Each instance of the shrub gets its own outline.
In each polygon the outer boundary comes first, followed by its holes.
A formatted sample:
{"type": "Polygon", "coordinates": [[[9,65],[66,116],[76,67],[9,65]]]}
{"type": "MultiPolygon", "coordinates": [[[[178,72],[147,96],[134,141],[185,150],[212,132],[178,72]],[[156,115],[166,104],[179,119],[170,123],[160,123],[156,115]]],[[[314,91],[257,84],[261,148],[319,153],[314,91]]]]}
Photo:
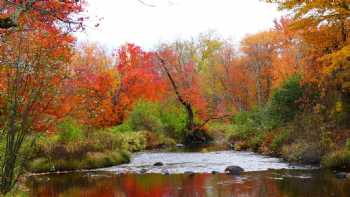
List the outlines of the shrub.
{"type": "Polygon", "coordinates": [[[160,109],[160,104],[147,101],[141,100],[135,104],[132,111],[129,113],[127,122],[128,122],[131,128],[135,131],[145,130],[152,131],[158,131],[158,132],[163,130],[163,126],[162,122],[160,118],[161,114],[160,109]]]}
{"type": "Polygon", "coordinates": [[[325,130],[325,128],[323,127],[320,128],[321,131],[320,136],[320,140],[321,150],[323,154],[330,152],[334,150],[335,150],[336,146],[332,139],[332,133],[329,131],[325,130]]]}
{"type": "Polygon", "coordinates": [[[121,141],[120,148],[122,150],[127,150],[131,152],[135,152],[138,151],[143,150],[146,148],[146,144],[147,142],[145,136],[140,132],[127,132],[129,133],[124,133],[120,134],[120,143],[121,141]]]}
{"type": "Polygon", "coordinates": [[[256,111],[253,111],[249,112],[243,112],[239,113],[236,115],[234,117],[235,132],[234,135],[241,136],[239,137],[245,138],[249,136],[250,134],[255,133],[258,129],[259,121],[257,117],[257,113],[256,111]]]}
{"type": "Polygon", "coordinates": [[[249,147],[253,150],[256,151],[258,150],[264,139],[264,135],[263,135],[260,133],[258,133],[258,134],[250,138],[248,142],[249,147]]]}
{"type": "Polygon", "coordinates": [[[49,135],[38,135],[36,139],[34,148],[35,152],[27,166],[30,171],[37,172],[43,172],[61,170],[89,169],[93,168],[102,167],[119,164],[122,162],[127,162],[129,159],[129,152],[144,150],[146,146],[146,137],[140,132],[114,132],[109,129],[90,129],[88,133],[82,130],[76,133],[78,126],[71,126],[72,124],[67,124],[65,121],[64,125],[70,125],[64,127],[64,130],[60,129],[57,134],[49,135]],[[73,134],[79,133],[79,135],[70,135],[73,134]],[[61,132],[65,132],[62,136],[61,132]]]}
{"type": "Polygon", "coordinates": [[[346,142],[346,148],[349,152],[350,150],[350,139],[347,139],[346,142]]]}
{"type": "Polygon", "coordinates": [[[174,139],[167,137],[162,133],[159,134],[157,133],[146,131],[141,131],[142,135],[145,137],[146,141],[146,149],[150,149],[166,147],[170,147],[176,145],[176,143],[174,139]]]}
{"type": "Polygon", "coordinates": [[[129,162],[130,155],[125,152],[120,152],[112,151],[110,152],[102,152],[92,153],[88,153],[85,160],[83,164],[83,165],[87,166],[84,168],[88,169],[97,168],[106,167],[129,162]]]}
{"type": "Polygon", "coordinates": [[[304,90],[300,82],[302,78],[298,75],[294,75],[284,82],[284,84],[273,93],[269,106],[269,110],[271,118],[272,119],[274,119],[278,121],[285,122],[292,120],[296,114],[299,110],[298,100],[302,98],[304,90]]]}
{"type": "Polygon", "coordinates": [[[141,100],[137,103],[136,103],[129,115],[127,120],[123,124],[113,128],[112,130],[115,132],[138,131],[149,131],[161,133],[166,133],[171,136],[177,139],[181,139],[184,137],[185,127],[187,117],[185,112],[182,108],[175,105],[167,104],[169,105],[162,106],[158,103],[147,101],[141,100]]]}
{"type": "Polygon", "coordinates": [[[282,148],[282,157],[286,159],[287,161],[292,162],[298,162],[302,163],[309,164],[319,163],[321,156],[321,151],[320,146],[318,143],[314,143],[305,141],[299,141],[288,145],[284,145],[282,148]]]}
{"type": "Polygon", "coordinates": [[[108,129],[110,130],[110,131],[114,133],[123,132],[129,132],[133,131],[133,129],[129,123],[128,122],[124,122],[124,123],[114,127],[108,129]]]}
{"type": "Polygon", "coordinates": [[[216,121],[218,122],[213,122],[209,123],[207,127],[208,129],[208,134],[214,138],[217,142],[224,141],[228,140],[231,135],[235,133],[236,130],[234,125],[223,122],[222,122],[216,121]]]}
{"type": "Polygon", "coordinates": [[[28,167],[28,168],[30,171],[35,173],[46,172],[54,171],[55,170],[54,165],[50,162],[48,158],[36,158],[29,162],[28,167]]]}
{"type": "Polygon", "coordinates": [[[350,151],[345,149],[341,149],[341,150],[336,151],[326,155],[322,158],[321,165],[326,168],[332,169],[343,170],[349,170],[350,168],[350,151]]]}
{"type": "Polygon", "coordinates": [[[236,130],[240,132],[242,135],[246,134],[248,135],[254,133],[252,134],[262,131],[268,131],[280,126],[280,120],[270,115],[274,112],[270,111],[272,110],[271,104],[267,104],[266,106],[257,107],[251,111],[238,113],[234,118],[234,124],[235,124],[237,128],[236,130]]]}
{"type": "Polygon", "coordinates": [[[162,108],[160,115],[162,116],[160,118],[162,122],[163,126],[163,132],[168,134],[173,137],[177,139],[182,139],[185,135],[185,129],[187,118],[186,112],[185,112],[183,108],[175,105],[167,105],[162,108]]]}
{"type": "Polygon", "coordinates": [[[277,152],[281,149],[283,144],[284,144],[289,140],[290,136],[290,131],[289,131],[285,129],[284,130],[276,135],[272,141],[271,145],[270,146],[271,150],[275,152],[277,152]]]}
{"type": "Polygon", "coordinates": [[[66,118],[66,119],[59,123],[58,126],[58,138],[61,142],[65,142],[76,141],[81,140],[84,136],[83,131],[83,127],[75,120],[71,118],[66,118]]]}

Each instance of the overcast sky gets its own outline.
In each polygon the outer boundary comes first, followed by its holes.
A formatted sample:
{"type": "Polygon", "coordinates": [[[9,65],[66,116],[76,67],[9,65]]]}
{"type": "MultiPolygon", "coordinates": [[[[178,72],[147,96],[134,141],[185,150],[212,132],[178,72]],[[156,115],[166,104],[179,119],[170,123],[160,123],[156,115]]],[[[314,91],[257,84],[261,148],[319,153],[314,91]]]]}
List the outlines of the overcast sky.
{"type": "Polygon", "coordinates": [[[87,0],[89,4],[88,9],[88,14],[92,20],[88,23],[88,27],[84,33],[79,34],[79,40],[87,40],[101,43],[110,48],[115,48],[127,42],[136,44],[148,49],[152,48],[161,42],[166,42],[181,38],[186,39],[197,35],[202,32],[213,30],[224,37],[232,39],[237,42],[245,35],[268,29],[273,26],[273,20],[281,16],[274,5],[264,3],[259,0],[142,0],[145,2],[156,7],[151,7],[143,5],[137,0],[87,0]],[[100,24],[96,29],[94,26],[97,18],[102,18],[100,24]]]}

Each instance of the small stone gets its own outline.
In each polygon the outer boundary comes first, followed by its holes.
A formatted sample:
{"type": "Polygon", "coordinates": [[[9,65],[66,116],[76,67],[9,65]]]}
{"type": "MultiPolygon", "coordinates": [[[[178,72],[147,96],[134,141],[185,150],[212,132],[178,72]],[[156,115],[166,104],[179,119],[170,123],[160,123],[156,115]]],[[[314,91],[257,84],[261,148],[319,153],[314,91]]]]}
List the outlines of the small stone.
{"type": "Polygon", "coordinates": [[[156,164],[155,162],[153,166],[161,166],[165,165],[161,162],[156,162],[156,164]]]}
{"type": "Polygon", "coordinates": [[[140,172],[142,174],[146,173],[148,170],[146,169],[141,169],[140,172]]]}

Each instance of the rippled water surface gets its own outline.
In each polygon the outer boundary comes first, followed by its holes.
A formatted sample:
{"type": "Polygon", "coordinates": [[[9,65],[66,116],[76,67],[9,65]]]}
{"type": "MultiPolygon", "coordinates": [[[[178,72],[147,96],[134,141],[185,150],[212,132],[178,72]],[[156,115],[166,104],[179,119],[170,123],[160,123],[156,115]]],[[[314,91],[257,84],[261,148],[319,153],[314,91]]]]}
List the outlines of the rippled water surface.
{"type": "Polygon", "coordinates": [[[101,170],[106,171],[110,171],[118,173],[122,173],[131,172],[136,173],[142,171],[146,171],[146,173],[163,173],[167,172],[172,174],[177,173],[193,172],[198,173],[209,173],[213,171],[221,172],[223,173],[226,167],[232,165],[236,165],[241,167],[247,171],[261,171],[271,169],[305,169],[305,166],[294,166],[281,161],[280,159],[263,156],[249,152],[223,151],[218,151],[216,152],[212,152],[204,153],[194,152],[164,153],[148,152],[135,154],[130,164],[122,165],[104,169],[101,170]],[[165,166],[158,167],[152,165],[158,162],[162,162],[165,166]]]}
{"type": "Polygon", "coordinates": [[[150,197],[222,197],[291,197],[326,197],[330,196],[345,197],[350,196],[350,181],[337,179],[333,173],[321,171],[303,166],[291,166],[275,158],[266,157],[247,152],[220,151],[207,153],[141,153],[135,154],[130,164],[113,167],[94,171],[64,174],[55,174],[29,177],[27,184],[30,191],[30,196],[79,197],[150,197]],[[237,177],[221,173],[217,174],[211,174],[212,171],[223,172],[228,165],[239,165],[247,171],[237,177]],[[156,162],[163,162],[164,166],[156,167],[152,165],[156,162]],[[196,173],[187,173],[191,171],[196,173]]]}

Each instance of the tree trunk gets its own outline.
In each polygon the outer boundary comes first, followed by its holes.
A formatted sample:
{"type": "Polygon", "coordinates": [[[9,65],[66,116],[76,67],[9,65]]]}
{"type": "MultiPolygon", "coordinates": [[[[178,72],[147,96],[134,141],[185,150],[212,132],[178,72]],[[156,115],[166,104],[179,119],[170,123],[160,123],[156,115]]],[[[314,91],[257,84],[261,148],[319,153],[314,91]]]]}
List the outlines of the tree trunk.
{"type": "Polygon", "coordinates": [[[184,104],[186,110],[187,116],[187,118],[186,129],[188,133],[191,133],[195,127],[194,124],[194,114],[192,108],[193,107],[189,104],[188,103],[184,104]]]}
{"type": "Polygon", "coordinates": [[[176,95],[178,101],[182,104],[186,111],[187,115],[187,119],[186,126],[185,128],[187,133],[191,133],[195,127],[194,126],[194,113],[191,104],[183,99],[181,94],[180,93],[177,85],[169,70],[166,66],[166,61],[159,56],[158,57],[159,61],[160,59],[161,65],[167,76],[169,80],[176,95]]]}

